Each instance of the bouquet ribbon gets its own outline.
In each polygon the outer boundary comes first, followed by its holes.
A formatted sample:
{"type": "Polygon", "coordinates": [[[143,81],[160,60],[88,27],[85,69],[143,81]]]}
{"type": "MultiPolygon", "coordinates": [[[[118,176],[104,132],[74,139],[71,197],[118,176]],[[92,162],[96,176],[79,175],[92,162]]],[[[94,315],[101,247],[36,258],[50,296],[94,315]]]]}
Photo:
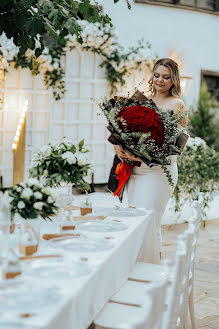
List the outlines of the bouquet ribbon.
{"type": "Polygon", "coordinates": [[[113,195],[119,197],[126,183],[132,172],[132,169],[136,166],[140,166],[141,164],[140,162],[136,162],[136,161],[132,164],[128,164],[124,162],[120,162],[117,166],[115,171],[116,177],[119,181],[118,187],[116,191],[115,191],[113,195]]]}

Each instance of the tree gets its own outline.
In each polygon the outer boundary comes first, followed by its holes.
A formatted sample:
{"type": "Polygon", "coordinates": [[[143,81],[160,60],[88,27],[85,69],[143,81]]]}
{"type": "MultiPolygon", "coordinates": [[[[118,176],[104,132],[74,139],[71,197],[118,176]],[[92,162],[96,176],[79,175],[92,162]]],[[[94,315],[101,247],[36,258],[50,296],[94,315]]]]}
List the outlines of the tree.
{"type": "Polygon", "coordinates": [[[217,115],[218,104],[214,98],[213,98],[208,90],[206,82],[203,82],[200,89],[200,95],[196,110],[193,106],[191,109],[191,113],[189,123],[189,130],[192,136],[194,137],[198,136],[205,140],[208,146],[217,148],[216,147],[217,140],[219,136],[217,115]]]}
{"type": "MultiPolygon", "coordinates": [[[[112,26],[110,16],[103,14],[102,7],[94,0],[0,0],[0,13],[1,17],[0,24],[0,69],[7,71],[8,66],[27,68],[31,70],[32,74],[39,74],[41,71],[44,75],[44,81],[47,87],[52,87],[55,99],[60,99],[65,92],[64,73],[61,63],[61,59],[65,54],[66,45],[70,37],[75,37],[77,42],[83,44],[82,31],[83,22],[99,24],[99,28],[107,26],[112,26]]],[[[131,8],[129,0],[126,0],[129,9],[131,8]]],[[[113,0],[115,4],[120,0],[113,0]]]]}
{"type": "Polygon", "coordinates": [[[13,37],[15,45],[19,47],[18,58],[25,54],[28,49],[35,50],[36,39],[39,41],[40,45],[35,52],[36,57],[41,55],[46,45],[47,40],[64,39],[66,35],[70,34],[72,35],[76,34],[80,43],[81,28],[77,21],[84,20],[91,22],[100,22],[104,25],[112,22],[108,15],[104,15],[101,8],[98,4],[91,4],[90,0],[24,0],[1,0],[0,5],[0,12],[1,16],[0,25],[0,36],[4,31],[8,39],[9,38],[13,37]]]}

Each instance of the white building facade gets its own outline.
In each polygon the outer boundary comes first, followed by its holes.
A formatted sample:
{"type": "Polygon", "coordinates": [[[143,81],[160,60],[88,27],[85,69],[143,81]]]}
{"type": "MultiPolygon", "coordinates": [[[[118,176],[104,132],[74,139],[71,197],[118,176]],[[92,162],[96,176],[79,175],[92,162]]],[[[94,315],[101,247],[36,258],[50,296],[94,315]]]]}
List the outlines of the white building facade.
{"type": "MultiPolygon", "coordinates": [[[[33,77],[28,70],[19,70],[11,69],[0,89],[4,97],[4,107],[0,112],[0,169],[3,176],[5,186],[12,185],[13,163],[13,157],[12,146],[18,122],[23,108],[28,101],[25,164],[25,177],[27,177],[33,153],[49,141],[58,141],[64,136],[76,143],[84,138],[86,146],[90,149],[89,157],[91,161],[94,174],[94,183],[106,183],[113,158],[113,149],[107,140],[108,135],[104,118],[97,115],[98,109],[92,99],[102,96],[109,96],[109,87],[105,78],[105,71],[99,67],[100,58],[93,53],[82,51],[78,48],[68,52],[63,64],[66,71],[65,83],[67,91],[63,99],[57,102],[53,98],[51,91],[46,90],[41,76],[33,77]]],[[[112,22],[117,29],[120,44],[126,48],[137,45],[137,40],[143,38],[152,44],[152,49],[159,58],[166,57],[171,57],[179,63],[181,76],[188,77],[185,88],[184,99],[188,107],[198,99],[201,80],[203,76],[207,77],[210,90],[219,100],[219,45],[217,41],[219,29],[219,12],[215,11],[211,4],[215,5],[217,1],[201,1],[196,0],[178,1],[172,0],[161,1],[131,0],[132,9],[128,10],[125,0],[121,0],[115,5],[112,0],[100,0],[104,10],[112,18],[112,22]],[[202,5],[206,4],[206,8],[198,7],[198,3],[202,5]]],[[[124,94],[134,89],[142,79],[145,79],[145,91],[149,74],[147,68],[143,68],[142,72],[135,72],[129,77],[126,87],[120,88],[119,93],[124,94]]]]}
{"type": "MultiPolygon", "coordinates": [[[[212,78],[212,84],[218,84],[218,86],[212,86],[213,89],[219,88],[219,62],[219,44],[218,40],[219,30],[219,0],[156,0],[131,0],[131,10],[128,9],[125,0],[121,0],[115,5],[113,1],[105,0],[101,0],[104,10],[112,18],[112,22],[117,29],[120,43],[126,47],[134,45],[138,39],[143,38],[151,43],[153,51],[157,54],[159,58],[172,56],[180,65],[181,76],[188,76],[192,78],[190,87],[188,91],[185,95],[185,101],[188,106],[192,104],[198,99],[201,80],[203,75],[211,76],[216,78],[212,78]]],[[[217,98],[219,102],[219,91],[215,91],[217,98]]]]}

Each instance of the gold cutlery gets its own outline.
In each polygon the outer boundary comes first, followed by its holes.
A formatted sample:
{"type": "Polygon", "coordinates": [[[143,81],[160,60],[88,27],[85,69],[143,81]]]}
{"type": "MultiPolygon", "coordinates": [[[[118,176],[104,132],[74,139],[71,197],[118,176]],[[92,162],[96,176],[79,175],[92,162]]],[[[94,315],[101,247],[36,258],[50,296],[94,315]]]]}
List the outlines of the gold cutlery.
{"type": "Polygon", "coordinates": [[[29,256],[25,256],[19,257],[19,260],[33,260],[37,259],[50,258],[58,258],[63,256],[59,254],[55,254],[53,255],[43,255],[29,256]]]}
{"type": "Polygon", "coordinates": [[[81,235],[78,233],[76,234],[43,234],[43,239],[48,240],[54,239],[57,238],[72,237],[78,237],[81,235]]]}
{"type": "Polygon", "coordinates": [[[100,219],[98,220],[103,220],[107,217],[105,216],[75,216],[74,215],[73,220],[79,221],[82,220],[87,220],[85,221],[100,219]]]}

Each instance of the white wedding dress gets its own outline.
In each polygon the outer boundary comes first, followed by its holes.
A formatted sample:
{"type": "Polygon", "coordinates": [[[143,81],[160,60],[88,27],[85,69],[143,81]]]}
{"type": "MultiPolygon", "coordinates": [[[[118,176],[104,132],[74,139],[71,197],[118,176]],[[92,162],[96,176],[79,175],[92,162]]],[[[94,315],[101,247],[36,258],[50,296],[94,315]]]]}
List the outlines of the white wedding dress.
{"type": "Polygon", "coordinates": [[[161,228],[161,220],[167,204],[174,191],[178,178],[177,155],[172,155],[168,157],[171,159],[171,164],[166,166],[171,174],[174,186],[170,185],[166,176],[166,175],[160,165],[151,167],[151,168],[142,162],[140,167],[134,167],[131,175],[126,185],[126,190],[128,198],[128,205],[140,208],[150,209],[154,211],[154,218],[153,227],[150,228],[150,237],[148,240],[148,231],[145,236],[138,259],[138,261],[144,261],[146,254],[150,253],[151,261],[153,263],[160,263],[160,252],[162,251],[161,228]]]}

